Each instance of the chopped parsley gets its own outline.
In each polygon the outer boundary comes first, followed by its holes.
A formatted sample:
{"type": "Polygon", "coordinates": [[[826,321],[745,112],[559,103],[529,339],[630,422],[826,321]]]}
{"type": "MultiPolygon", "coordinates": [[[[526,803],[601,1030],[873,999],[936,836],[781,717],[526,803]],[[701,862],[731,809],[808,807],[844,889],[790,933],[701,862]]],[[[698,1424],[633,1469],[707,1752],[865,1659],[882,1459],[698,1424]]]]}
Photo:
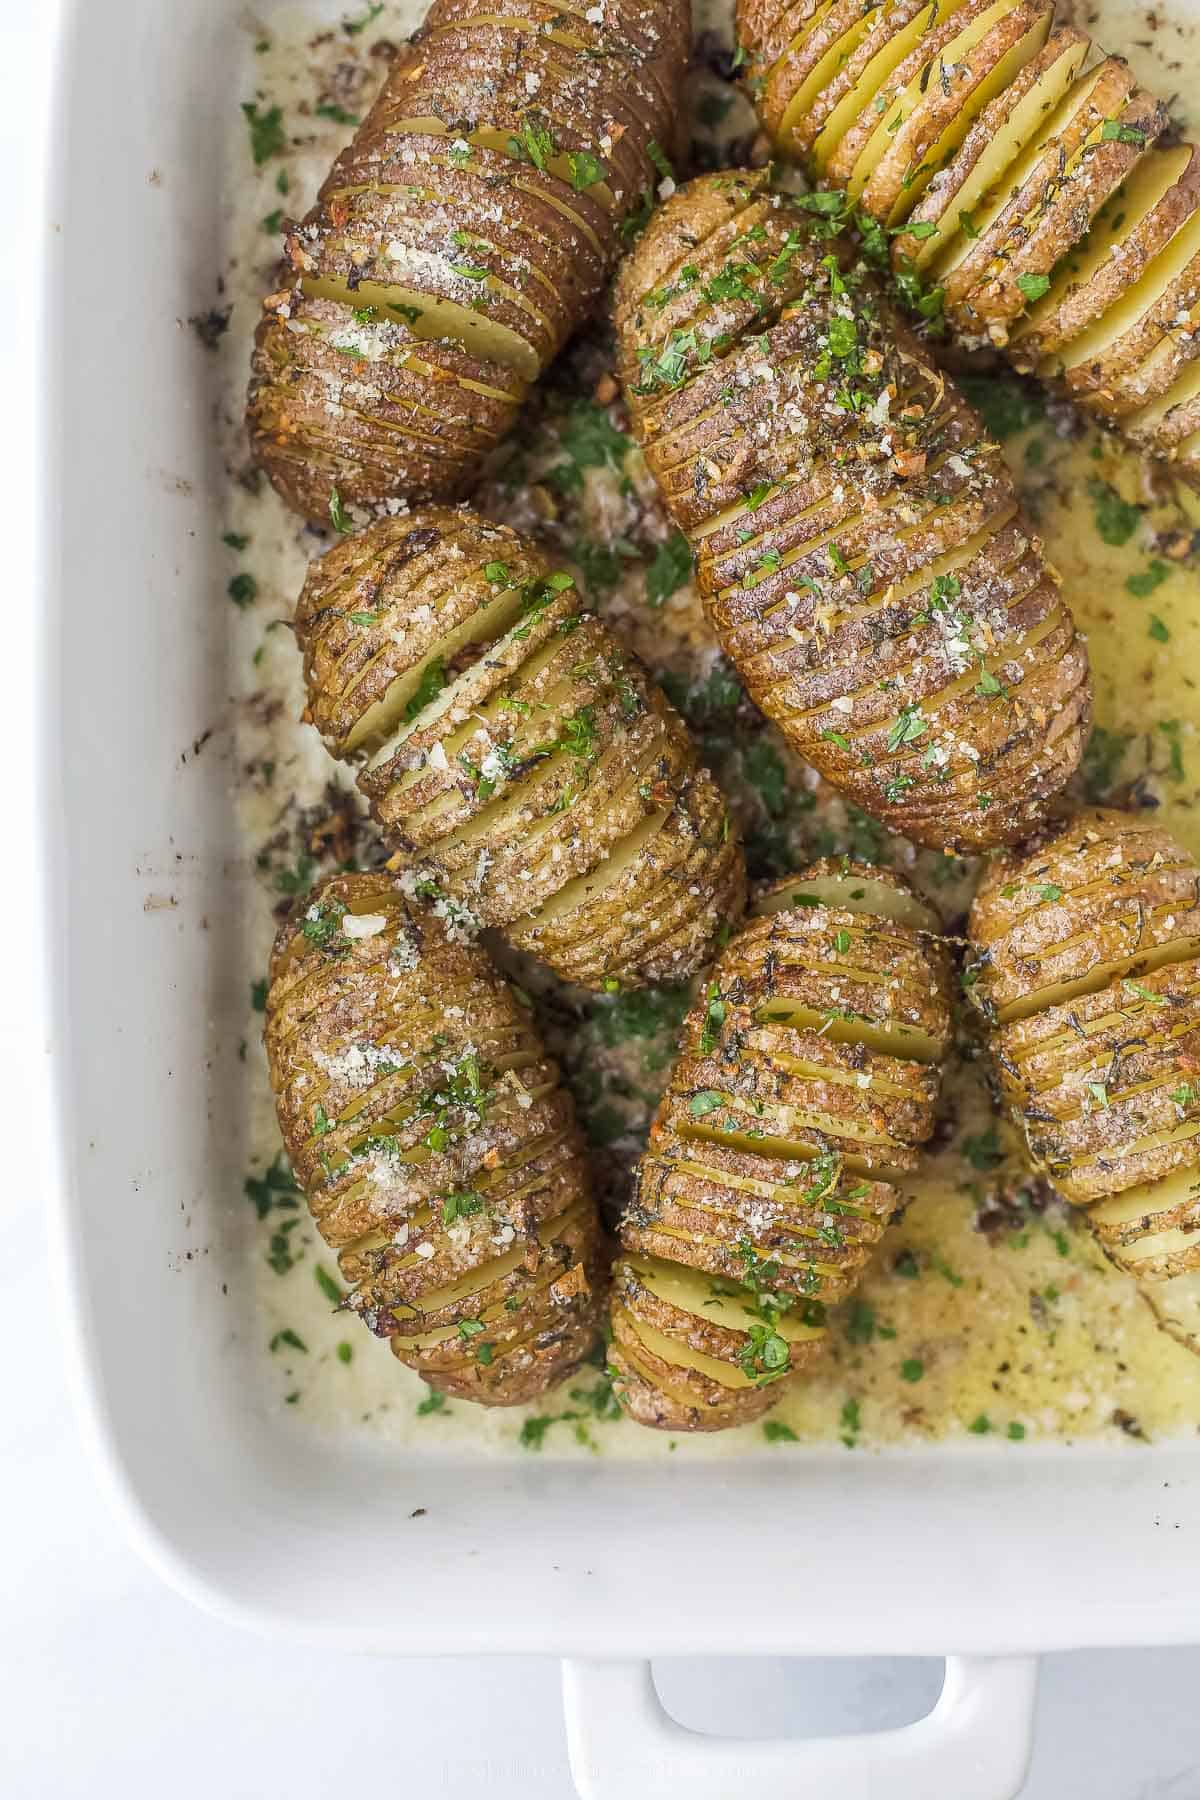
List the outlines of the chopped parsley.
{"type": "Polygon", "coordinates": [[[267,110],[260,112],[257,103],[243,103],[241,109],[248,123],[252,158],[256,166],[262,166],[273,156],[282,152],[287,146],[287,136],[284,127],[282,110],[278,104],[274,104],[267,110]]]}
{"type": "Polygon", "coordinates": [[[1127,578],[1125,585],[1128,592],[1136,598],[1145,598],[1154,592],[1172,573],[1170,565],[1161,559],[1156,558],[1151,560],[1146,569],[1127,578]]]}
{"type": "Polygon", "coordinates": [[[329,509],[330,519],[336,531],[342,534],[346,534],[353,530],[353,524],[346,511],[338,490],[335,486],[330,492],[329,509]]]}
{"type": "Polygon", "coordinates": [[[683,532],[677,532],[657,548],[646,570],[646,595],[649,606],[658,607],[688,581],[692,572],[692,558],[690,544],[683,532]]]}
{"type": "Polygon", "coordinates": [[[239,609],[243,609],[254,601],[258,592],[258,586],[255,577],[247,571],[241,571],[228,582],[227,592],[229,597],[239,609]]]}
{"type": "Polygon", "coordinates": [[[337,1282],[320,1263],[314,1265],[314,1277],[317,1285],[324,1296],[332,1305],[340,1307],[344,1299],[342,1290],[337,1282]]]}
{"type": "Polygon", "coordinates": [[[1091,477],[1087,484],[1087,490],[1093,502],[1094,520],[1098,533],[1104,543],[1116,547],[1126,544],[1137,529],[1141,519],[1141,508],[1127,501],[1108,483],[1097,477],[1091,477]]]}
{"type": "Polygon", "coordinates": [[[447,673],[444,660],[440,655],[431,659],[421,671],[416,687],[405,708],[404,719],[411,723],[440,694],[447,682],[447,673]]]}
{"type": "Polygon", "coordinates": [[[577,191],[582,191],[603,179],[605,171],[604,166],[598,158],[589,151],[568,152],[567,163],[572,186],[577,191]]]}

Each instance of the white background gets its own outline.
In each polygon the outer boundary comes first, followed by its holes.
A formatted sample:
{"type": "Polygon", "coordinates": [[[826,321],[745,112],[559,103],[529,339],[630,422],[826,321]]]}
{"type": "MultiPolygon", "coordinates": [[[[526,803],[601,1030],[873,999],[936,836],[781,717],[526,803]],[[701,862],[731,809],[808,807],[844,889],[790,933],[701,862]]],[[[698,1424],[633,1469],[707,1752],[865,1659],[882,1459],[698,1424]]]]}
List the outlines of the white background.
{"type": "MultiPolygon", "coordinates": [[[[0,0],[0,66],[7,76],[0,125],[7,205],[0,249],[0,482],[8,523],[0,641],[6,654],[0,727],[9,775],[0,820],[0,1091],[4,1179],[0,1218],[0,1800],[61,1800],[80,1795],[146,1800],[167,1788],[174,1800],[322,1800],[345,1786],[474,1800],[569,1800],[557,1667],[550,1659],[342,1660],[241,1636],[199,1614],[158,1584],[122,1540],[98,1493],[75,1432],[56,1337],[39,1180],[45,1041],[36,1017],[31,961],[19,949],[34,899],[25,874],[31,837],[27,768],[36,590],[33,408],[38,387],[35,275],[44,225],[43,141],[57,5],[50,0],[0,0]]],[[[1037,1747],[1026,1800],[1200,1800],[1200,1650],[1051,1656],[1043,1664],[1037,1747]]],[[[900,1724],[929,1709],[941,1671],[928,1661],[663,1663],[656,1671],[668,1709],[698,1730],[801,1735],[900,1724]]],[[[1019,1558],[1024,1535],[1067,1528],[1062,1519],[1014,1517],[1010,1553],[1019,1558]]],[[[131,84],[114,107],[153,104],[131,84]]]]}

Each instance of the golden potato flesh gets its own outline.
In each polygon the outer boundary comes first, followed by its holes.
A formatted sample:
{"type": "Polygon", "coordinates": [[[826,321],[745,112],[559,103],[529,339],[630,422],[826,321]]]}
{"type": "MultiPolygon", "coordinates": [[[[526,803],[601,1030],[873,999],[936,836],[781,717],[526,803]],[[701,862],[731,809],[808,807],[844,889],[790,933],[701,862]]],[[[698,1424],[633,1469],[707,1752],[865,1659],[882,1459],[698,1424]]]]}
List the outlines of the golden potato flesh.
{"type": "MultiPolygon", "coordinates": [[[[969,990],[991,1025],[993,1054],[1006,1100],[1026,1139],[1032,1161],[1069,1200],[1083,1207],[1096,1239],[1114,1262],[1142,1281],[1181,1294],[1175,1282],[1200,1271],[1200,867],[1147,815],[1091,809],[1081,813],[1030,853],[999,858],[990,868],[971,908],[969,990]]],[[[1179,1308],[1173,1298],[1153,1301],[1157,1314],[1179,1308]]]]}
{"type": "Polygon", "coordinates": [[[901,276],[917,276],[953,329],[970,345],[986,340],[1005,349],[1017,368],[1049,380],[1146,449],[1168,458],[1192,484],[1200,483],[1200,168],[1200,147],[1187,143],[1159,147],[1168,121],[1166,105],[1141,89],[1121,57],[1088,61],[1091,40],[1070,25],[1050,33],[1051,8],[1035,0],[953,0],[934,9],[899,0],[866,9],[846,1],[738,1],[737,18],[751,92],[765,128],[781,154],[801,159],[821,187],[845,190],[846,200],[893,233],[891,260],[901,276]]]}
{"type": "Polygon", "coordinates": [[[921,843],[964,850],[1015,840],[1034,828],[1080,758],[1090,715],[1086,654],[1032,528],[1021,515],[1003,458],[976,416],[891,312],[870,275],[822,237],[801,204],[771,191],[767,175],[733,173],[703,178],[680,190],[660,208],[618,277],[615,308],[620,370],[634,426],[669,513],[692,542],[699,584],[716,633],[756,702],[808,761],[859,805],[921,843]]]}
{"type": "Polygon", "coordinates": [[[377,509],[395,499],[455,498],[470,485],[485,454],[508,429],[524,392],[589,315],[675,152],[681,84],[689,47],[688,13],[679,0],[607,0],[606,8],[571,11],[542,0],[502,14],[476,0],[434,0],[423,27],[395,58],[376,102],[322,184],[316,207],[285,234],[285,275],[269,297],[256,346],[248,408],[251,447],[285,501],[312,519],[327,519],[334,491],[342,503],[377,509]]]}
{"type": "Polygon", "coordinates": [[[393,878],[382,873],[334,876],[315,890],[301,913],[279,933],[271,961],[265,1032],[270,1074],[285,1146],[320,1233],[337,1254],[350,1308],[410,1367],[441,1391],[488,1404],[520,1404],[564,1378],[595,1344],[605,1283],[598,1220],[589,1187],[586,1153],[557,1070],[546,1058],[530,1014],[479,949],[433,912],[412,907],[393,878]]]}
{"type": "Polygon", "coordinates": [[[407,867],[406,882],[483,924],[496,926],[569,979],[591,986],[685,980],[709,959],[723,931],[740,916],[746,891],[743,857],[725,805],[681,721],[641,666],[583,606],[573,582],[524,537],[467,511],[430,507],[385,520],[345,540],[312,566],[297,609],[296,634],[304,656],[309,718],[335,756],[358,760],[358,784],[407,867]]]}
{"type": "Polygon", "coordinates": [[[826,1304],[850,1295],[898,1203],[892,1177],[915,1166],[917,1146],[931,1133],[939,1069],[951,1032],[949,968],[943,944],[923,926],[924,909],[898,876],[840,861],[817,865],[762,895],[758,912],[728,946],[685,1021],[680,1052],[639,1167],[637,1193],[620,1226],[622,1253],[614,1271],[612,1361],[627,1409],[642,1423],[670,1430],[712,1430],[754,1419],[769,1408],[781,1381],[807,1366],[820,1351],[826,1304]]]}

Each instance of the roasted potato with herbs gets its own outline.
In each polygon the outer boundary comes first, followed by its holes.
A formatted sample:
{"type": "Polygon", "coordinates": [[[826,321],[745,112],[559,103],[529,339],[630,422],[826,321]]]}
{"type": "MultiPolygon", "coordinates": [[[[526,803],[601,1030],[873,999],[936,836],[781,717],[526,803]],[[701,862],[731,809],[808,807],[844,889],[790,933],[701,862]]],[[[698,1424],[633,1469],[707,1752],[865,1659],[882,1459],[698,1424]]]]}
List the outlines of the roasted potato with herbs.
{"type": "Polygon", "coordinates": [[[951,0],[949,7],[890,0],[866,10],[845,0],[814,6],[810,0],[738,0],[738,33],[749,55],[748,81],[765,127],[780,153],[801,159],[823,187],[845,190],[846,200],[892,235],[891,258],[903,282],[969,343],[1002,346],[1020,371],[1036,373],[1148,451],[1172,459],[1179,473],[1200,486],[1200,147],[1190,143],[1159,145],[1168,124],[1167,106],[1139,88],[1124,59],[1110,56],[1085,69],[1092,42],[1072,25],[1051,32],[1053,8],[1042,0],[951,0]]]}
{"type": "Polygon", "coordinates": [[[691,32],[682,0],[611,0],[585,11],[536,0],[504,15],[475,0],[435,0],[422,27],[397,57],[372,108],[324,182],[313,211],[287,233],[285,274],[266,300],[254,355],[247,415],[252,449],[285,502],[311,519],[325,521],[338,505],[379,509],[398,499],[456,498],[470,485],[485,453],[508,431],[525,392],[594,307],[622,251],[668,171],[691,32]]]}
{"type": "Polygon", "coordinates": [[[990,1025],[992,1051],[1005,1099],[1026,1140],[1032,1162],[1068,1201],[1082,1208],[1096,1239],[1115,1264],[1138,1279],[1161,1322],[1200,1352],[1200,866],[1148,815],[1094,809],[1083,812],[1034,850],[997,859],[976,896],[968,925],[973,951],[969,990],[990,1025]]]}
{"type": "Polygon", "coordinates": [[[640,664],[584,606],[570,574],[554,568],[532,542],[467,510],[430,507],[379,523],[341,542],[311,565],[295,618],[308,695],[306,714],[335,757],[359,760],[358,783],[387,837],[410,867],[405,879],[458,914],[501,929],[513,944],[542,958],[565,978],[593,987],[685,980],[705,964],[745,903],[745,870],[740,844],[722,797],[677,715],[640,664]]]}
{"type": "Polygon", "coordinates": [[[723,955],[685,1021],[679,1055],[639,1167],[637,1193],[620,1226],[622,1254],[614,1269],[611,1360],[617,1393],[639,1423],[674,1431],[716,1430],[758,1419],[778,1398],[781,1380],[806,1368],[821,1351],[825,1305],[850,1295],[899,1201],[893,1180],[915,1168],[918,1147],[931,1133],[939,1070],[951,1032],[949,965],[933,916],[893,872],[836,858],[773,885],[723,955]]]}
{"type": "Polygon", "coordinates": [[[1080,759],[1091,715],[1086,653],[996,444],[988,440],[979,419],[891,311],[874,280],[798,201],[772,191],[768,175],[733,172],[692,182],[662,205],[618,277],[615,305],[620,371],[635,430],[671,518],[691,540],[701,594],[718,638],[757,704],[822,775],[890,827],[924,844],[963,851],[1018,840],[1035,826],[1080,759]]]}
{"type": "Polygon", "coordinates": [[[545,1056],[531,1013],[478,949],[445,920],[411,905],[393,878],[382,872],[330,877],[278,936],[271,961],[265,1034],[271,1081],[286,1149],[322,1237],[337,1253],[350,1308],[434,1389],[494,1406],[527,1402],[565,1377],[591,1351],[597,1337],[604,1284],[600,1229],[589,1186],[586,1152],[557,1069],[545,1056]]]}

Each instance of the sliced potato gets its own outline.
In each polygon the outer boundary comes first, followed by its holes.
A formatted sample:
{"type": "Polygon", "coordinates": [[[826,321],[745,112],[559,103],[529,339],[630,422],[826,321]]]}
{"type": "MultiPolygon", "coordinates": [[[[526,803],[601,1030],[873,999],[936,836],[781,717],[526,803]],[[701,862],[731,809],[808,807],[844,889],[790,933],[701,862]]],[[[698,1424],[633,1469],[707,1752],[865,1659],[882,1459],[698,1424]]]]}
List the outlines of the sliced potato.
{"type": "MultiPolygon", "coordinates": [[[[1067,1199],[1083,1207],[1096,1239],[1114,1262],[1151,1288],[1174,1288],[1200,1268],[1200,868],[1149,816],[1090,809],[1024,856],[1009,855],[990,868],[972,906],[969,929],[975,957],[971,992],[993,1027],[992,1045],[1006,1100],[1027,1141],[1032,1160],[1067,1199]]],[[[1175,1312],[1151,1300],[1169,1330],[1175,1312]]],[[[1200,1349],[1200,1339],[1181,1326],[1176,1335],[1200,1349]]]]}
{"type": "Polygon", "coordinates": [[[412,908],[394,879],[382,873],[335,876],[318,887],[277,937],[271,963],[265,1030],[269,1067],[285,1147],[323,1238],[336,1250],[348,1291],[344,1304],[437,1389],[488,1404],[515,1404],[532,1398],[569,1374],[596,1341],[603,1288],[601,1241],[582,1140],[556,1069],[545,1058],[530,1015],[479,950],[433,913],[412,908]]]}
{"type": "Polygon", "coordinates": [[[1018,839],[1036,825],[1082,755],[1090,708],[1086,654],[1030,529],[1019,517],[1010,474],[977,418],[893,315],[862,268],[848,270],[799,205],[772,191],[766,174],[703,178],[675,194],[660,210],[619,275],[615,300],[619,362],[634,426],[668,512],[693,543],[699,587],[720,642],[761,708],[815,767],[861,805],[920,842],[966,850],[1018,839]],[[764,281],[747,273],[736,307],[713,301],[704,278],[752,221],[773,249],[764,281]]]}
{"type": "Polygon", "coordinates": [[[764,909],[728,946],[684,1023],[679,1055],[639,1167],[637,1194],[620,1225],[624,1256],[615,1269],[612,1359],[620,1392],[635,1419],[673,1430],[717,1429],[761,1415],[778,1383],[808,1363],[823,1335],[823,1305],[851,1293],[898,1200],[887,1174],[913,1167],[917,1145],[931,1134],[940,1059],[950,1036],[950,984],[944,948],[926,929],[928,915],[899,876],[827,861],[767,894],[764,909]],[[786,888],[803,896],[793,909],[781,904],[786,888]]]}
{"type": "Polygon", "coordinates": [[[326,178],[312,214],[285,232],[287,276],[269,298],[253,366],[248,415],[252,448],[283,498],[313,519],[326,520],[332,499],[377,511],[396,499],[455,498],[469,486],[489,449],[508,428],[520,398],[594,306],[677,141],[680,91],[687,56],[688,14],[680,0],[610,0],[602,15],[537,3],[503,15],[480,0],[435,0],[419,34],[395,56],[380,94],[326,178]]]}
{"type": "Polygon", "coordinates": [[[311,567],[297,610],[296,633],[304,656],[309,718],[337,757],[358,760],[358,782],[411,881],[462,917],[509,929],[512,939],[575,980],[598,986],[691,977],[745,903],[745,870],[740,846],[721,797],[676,713],[599,620],[583,611],[570,574],[555,570],[529,540],[467,511],[432,507],[388,519],[344,540],[311,567]]]}

